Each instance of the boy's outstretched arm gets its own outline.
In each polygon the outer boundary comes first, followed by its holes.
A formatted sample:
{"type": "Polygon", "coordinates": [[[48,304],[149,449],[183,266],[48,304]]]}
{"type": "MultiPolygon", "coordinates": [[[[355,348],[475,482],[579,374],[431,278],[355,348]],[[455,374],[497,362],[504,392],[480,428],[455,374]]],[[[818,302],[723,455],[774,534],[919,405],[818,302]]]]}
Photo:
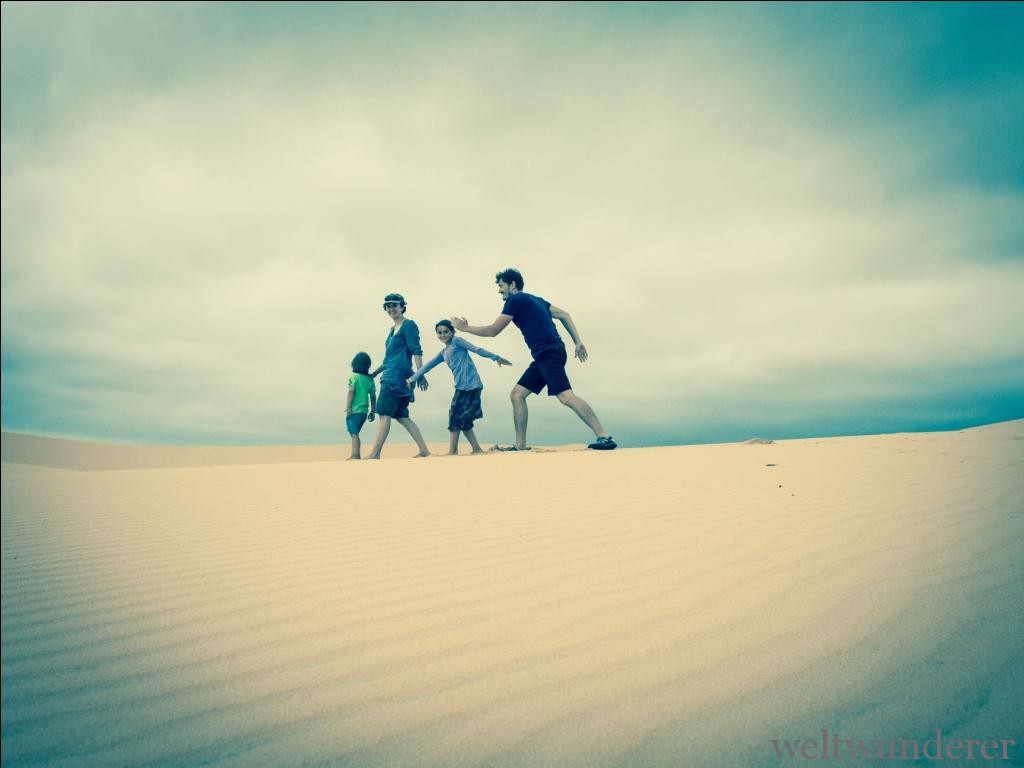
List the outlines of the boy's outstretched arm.
{"type": "MultiPolygon", "coordinates": [[[[425,365],[420,365],[414,374],[405,381],[410,387],[418,381],[436,366],[444,361],[443,350],[425,365]]],[[[422,358],[416,358],[416,360],[422,361],[422,358]]]]}
{"type": "Polygon", "coordinates": [[[569,313],[551,304],[550,309],[552,318],[560,321],[566,329],[575,345],[575,350],[574,354],[582,363],[587,360],[588,354],[585,346],[582,342],[580,335],[569,313]]]}
{"type": "Polygon", "coordinates": [[[471,326],[464,317],[452,317],[451,321],[458,331],[485,337],[494,337],[501,333],[505,328],[513,319],[511,315],[500,314],[492,324],[485,326],[471,326]]]}
{"type": "Polygon", "coordinates": [[[510,361],[490,351],[475,345],[463,338],[459,337],[455,337],[452,343],[457,345],[480,356],[488,358],[497,362],[499,366],[504,365],[511,365],[510,361]]]}
{"type": "MultiPolygon", "coordinates": [[[[416,386],[422,391],[426,391],[429,385],[426,379],[421,376],[416,383],[416,386]]],[[[423,368],[423,361],[421,355],[413,355],[413,362],[417,370],[418,370],[423,368]]]]}

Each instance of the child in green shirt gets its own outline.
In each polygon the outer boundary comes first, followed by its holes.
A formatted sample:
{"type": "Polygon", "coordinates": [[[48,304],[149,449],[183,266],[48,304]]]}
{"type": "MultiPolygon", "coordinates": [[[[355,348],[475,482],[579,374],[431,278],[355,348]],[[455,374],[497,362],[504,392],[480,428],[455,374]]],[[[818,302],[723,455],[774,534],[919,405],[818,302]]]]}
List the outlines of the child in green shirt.
{"type": "Polygon", "coordinates": [[[371,362],[369,355],[361,351],[352,359],[352,372],[349,377],[347,399],[345,412],[347,429],[352,441],[351,455],[348,460],[360,460],[361,445],[359,433],[365,422],[374,420],[376,407],[376,387],[373,378],[368,375],[371,362]]]}

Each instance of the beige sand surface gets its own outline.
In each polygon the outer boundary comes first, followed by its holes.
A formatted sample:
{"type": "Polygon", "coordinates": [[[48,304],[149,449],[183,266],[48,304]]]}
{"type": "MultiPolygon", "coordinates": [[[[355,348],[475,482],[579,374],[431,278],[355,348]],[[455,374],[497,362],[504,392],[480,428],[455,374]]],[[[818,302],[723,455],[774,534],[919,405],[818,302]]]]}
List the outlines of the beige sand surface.
{"type": "MultiPolygon", "coordinates": [[[[118,470],[158,468],[323,462],[347,459],[352,450],[348,441],[343,445],[277,446],[157,446],[97,443],[4,432],[0,436],[0,450],[3,462],[84,470],[118,470]]],[[[400,439],[389,438],[382,451],[382,459],[409,458],[417,452],[414,444],[402,442],[401,427],[393,429],[400,439]]],[[[364,456],[369,454],[376,428],[371,423],[362,433],[364,456]]],[[[448,453],[448,443],[428,443],[430,451],[436,454],[448,453]]],[[[469,453],[470,448],[463,439],[460,446],[461,453],[469,453]]]]}
{"type": "MultiPolygon", "coordinates": [[[[1014,764],[1023,764],[1024,664],[1024,421],[954,432],[590,452],[577,451],[359,463],[340,463],[340,449],[151,449],[145,460],[101,446],[44,444],[5,434],[2,500],[2,689],[4,766],[680,766],[779,765],[771,739],[819,739],[822,727],[844,739],[930,739],[1015,739],[1014,764]]],[[[859,759],[824,764],[873,765],[878,761],[859,759]]]]}

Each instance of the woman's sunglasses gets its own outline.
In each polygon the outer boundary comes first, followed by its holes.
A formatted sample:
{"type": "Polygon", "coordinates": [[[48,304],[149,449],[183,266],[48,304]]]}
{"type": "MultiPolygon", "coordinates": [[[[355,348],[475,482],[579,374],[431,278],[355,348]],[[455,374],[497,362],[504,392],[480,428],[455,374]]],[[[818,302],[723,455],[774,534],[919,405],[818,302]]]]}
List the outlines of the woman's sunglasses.
{"type": "Polygon", "coordinates": [[[383,309],[387,310],[391,308],[400,308],[401,304],[397,302],[385,302],[383,305],[383,309]]]}

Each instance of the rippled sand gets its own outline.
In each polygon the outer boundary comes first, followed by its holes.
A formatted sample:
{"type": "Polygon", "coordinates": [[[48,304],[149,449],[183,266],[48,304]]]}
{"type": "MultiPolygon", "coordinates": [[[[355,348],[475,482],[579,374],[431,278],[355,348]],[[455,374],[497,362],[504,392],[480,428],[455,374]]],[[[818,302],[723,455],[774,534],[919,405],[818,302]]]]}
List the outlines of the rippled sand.
{"type": "MultiPolygon", "coordinates": [[[[726,766],[779,765],[771,739],[815,739],[825,727],[845,738],[926,739],[939,727],[945,738],[1018,739],[1024,703],[1024,557],[1024,421],[956,432],[590,452],[564,451],[462,458],[343,463],[347,448],[307,448],[127,450],[3,435],[2,698],[3,766],[67,766],[726,766]]],[[[392,444],[391,457],[411,447],[392,444]]]]}

